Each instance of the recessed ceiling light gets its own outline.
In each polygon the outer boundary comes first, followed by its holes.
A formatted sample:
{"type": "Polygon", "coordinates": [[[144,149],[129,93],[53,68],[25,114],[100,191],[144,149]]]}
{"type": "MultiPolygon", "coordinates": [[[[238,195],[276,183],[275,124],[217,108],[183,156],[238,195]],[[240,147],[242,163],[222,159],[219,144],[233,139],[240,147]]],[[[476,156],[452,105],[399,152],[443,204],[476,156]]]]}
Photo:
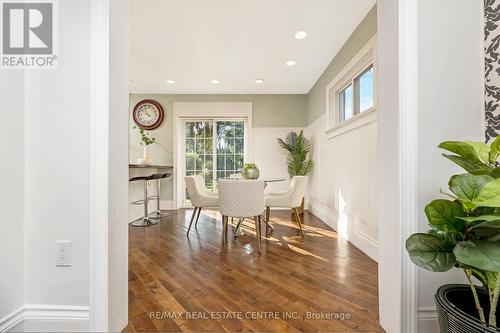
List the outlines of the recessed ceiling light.
{"type": "Polygon", "coordinates": [[[210,83],[215,84],[219,84],[219,80],[214,79],[210,81],[212,82],[210,83]]]}
{"type": "Polygon", "coordinates": [[[260,84],[264,83],[264,80],[262,79],[256,79],[256,81],[254,81],[258,84],[260,84]]]}
{"type": "Polygon", "coordinates": [[[288,60],[286,63],[287,66],[292,66],[296,65],[296,61],[294,60],[288,60]]]}
{"type": "Polygon", "coordinates": [[[175,84],[175,81],[173,80],[167,80],[167,82],[166,80],[167,84],[175,84]]]}
{"type": "Polygon", "coordinates": [[[294,36],[295,38],[300,40],[301,39],[305,39],[307,37],[307,33],[304,31],[298,31],[294,36]]]}

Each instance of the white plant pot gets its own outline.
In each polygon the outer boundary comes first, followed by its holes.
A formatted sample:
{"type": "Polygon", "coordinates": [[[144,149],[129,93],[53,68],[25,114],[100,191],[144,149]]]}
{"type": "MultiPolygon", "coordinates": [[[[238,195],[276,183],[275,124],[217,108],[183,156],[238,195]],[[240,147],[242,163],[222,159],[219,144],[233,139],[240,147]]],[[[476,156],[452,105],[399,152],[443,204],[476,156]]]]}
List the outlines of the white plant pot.
{"type": "Polygon", "coordinates": [[[143,145],[143,157],[137,160],[137,163],[140,164],[152,164],[152,162],[150,158],[149,151],[149,146],[145,145],[144,147],[143,145]]]}

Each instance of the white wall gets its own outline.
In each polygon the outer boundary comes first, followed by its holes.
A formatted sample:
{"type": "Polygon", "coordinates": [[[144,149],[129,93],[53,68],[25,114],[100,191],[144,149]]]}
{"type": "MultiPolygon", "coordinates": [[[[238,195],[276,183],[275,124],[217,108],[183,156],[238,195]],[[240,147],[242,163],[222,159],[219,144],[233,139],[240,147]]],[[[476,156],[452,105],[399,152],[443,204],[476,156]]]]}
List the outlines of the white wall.
{"type": "MultiPolygon", "coordinates": [[[[32,309],[40,306],[45,310],[52,311],[61,306],[68,306],[68,317],[72,310],[85,316],[88,299],[88,191],[89,91],[89,0],[77,0],[70,2],[58,2],[58,68],[53,70],[34,70],[26,71],[23,84],[22,76],[13,72],[2,72],[0,92],[10,92],[9,97],[1,99],[11,105],[1,108],[8,112],[11,123],[1,131],[10,138],[3,138],[2,142],[8,142],[8,149],[2,152],[5,161],[4,170],[6,187],[2,186],[2,190],[8,190],[10,200],[2,198],[4,219],[9,229],[0,233],[9,239],[0,241],[2,266],[10,273],[3,275],[0,284],[8,283],[9,291],[0,295],[0,319],[7,312],[26,305],[32,309]],[[55,240],[73,240],[73,266],[69,268],[55,268],[55,240]],[[4,255],[8,255],[10,259],[4,264],[4,255]],[[22,108],[22,98],[24,98],[24,114],[22,108]],[[23,221],[23,202],[24,206],[24,226],[23,221]]],[[[86,323],[78,320],[80,329],[84,329],[86,323]]],[[[30,323],[30,329],[37,329],[37,324],[30,323]]]]}
{"type": "MultiPolygon", "coordinates": [[[[435,198],[443,197],[439,193],[439,188],[446,189],[450,175],[464,172],[441,156],[441,152],[436,146],[441,142],[447,140],[471,140],[484,141],[484,121],[483,88],[484,81],[483,58],[482,1],[456,0],[419,0],[418,16],[419,50],[419,84],[418,157],[419,161],[418,166],[418,199],[420,230],[427,230],[427,221],[423,209],[425,205],[435,198]]],[[[457,270],[446,274],[433,273],[418,269],[418,302],[420,321],[420,332],[438,332],[435,322],[426,318],[434,308],[433,296],[437,288],[443,284],[463,281],[462,273],[457,270]]]]}
{"type": "Polygon", "coordinates": [[[278,144],[277,138],[282,138],[283,140],[290,131],[300,132],[301,128],[296,128],[276,127],[272,128],[266,127],[260,127],[252,129],[252,161],[257,164],[261,173],[261,178],[265,179],[276,178],[283,178],[287,180],[283,182],[270,183],[266,189],[266,191],[273,192],[279,192],[284,191],[288,188],[290,181],[287,170],[286,157],[286,152],[278,144]]]}
{"type": "Polygon", "coordinates": [[[14,312],[20,309],[24,303],[24,267],[23,262],[24,254],[24,237],[23,233],[24,207],[24,108],[24,73],[20,70],[3,70],[0,76],[0,99],[3,105],[0,109],[0,114],[4,120],[4,125],[0,133],[0,154],[3,162],[1,168],[3,177],[0,189],[0,205],[2,213],[2,219],[0,223],[0,265],[2,272],[0,279],[0,331],[5,328],[6,322],[14,312]]]}
{"type": "Polygon", "coordinates": [[[326,128],[326,115],[324,115],[308,126],[305,131],[306,136],[311,139],[313,146],[312,156],[315,164],[310,179],[308,207],[313,213],[349,240],[373,259],[377,261],[378,215],[378,123],[375,121],[329,139],[324,132],[326,128]]]}

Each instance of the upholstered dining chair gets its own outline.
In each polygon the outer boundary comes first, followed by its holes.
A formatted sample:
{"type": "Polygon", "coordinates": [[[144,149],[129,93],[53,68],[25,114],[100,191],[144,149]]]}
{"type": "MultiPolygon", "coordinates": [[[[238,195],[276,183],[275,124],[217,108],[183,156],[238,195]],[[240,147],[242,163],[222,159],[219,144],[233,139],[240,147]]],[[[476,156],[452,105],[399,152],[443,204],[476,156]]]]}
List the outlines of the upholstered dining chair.
{"type": "Polygon", "coordinates": [[[196,216],[195,228],[197,225],[198,221],[202,208],[211,208],[218,207],[218,197],[217,193],[209,191],[205,186],[204,178],[200,175],[196,175],[192,176],[186,176],[185,179],[186,186],[189,198],[194,209],[187,232],[188,235],[196,216]]]}
{"type": "Polygon", "coordinates": [[[227,243],[228,218],[254,218],[258,249],[259,255],[261,252],[261,219],[260,215],[264,212],[265,208],[264,201],[264,182],[260,180],[248,180],[244,179],[238,180],[219,180],[218,184],[219,204],[219,210],[222,216],[221,253],[227,243]]]}
{"type": "Polygon", "coordinates": [[[279,193],[272,193],[266,194],[265,200],[266,212],[266,221],[269,222],[270,214],[270,208],[273,207],[288,208],[292,209],[297,219],[298,224],[300,229],[301,235],[304,236],[301,220],[299,215],[297,209],[301,204],[302,200],[305,196],[306,190],[308,183],[308,176],[293,176],[290,185],[287,191],[279,193]]]}

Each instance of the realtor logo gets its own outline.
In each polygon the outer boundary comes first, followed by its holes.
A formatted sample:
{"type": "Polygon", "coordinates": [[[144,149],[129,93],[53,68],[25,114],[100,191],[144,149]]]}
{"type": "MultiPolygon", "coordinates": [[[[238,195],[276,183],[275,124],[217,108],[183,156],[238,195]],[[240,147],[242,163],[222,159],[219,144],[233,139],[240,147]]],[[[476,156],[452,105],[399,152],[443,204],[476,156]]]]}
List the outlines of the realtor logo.
{"type": "Polygon", "coordinates": [[[1,66],[4,68],[53,68],[57,58],[54,54],[54,5],[53,1],[34,2],[30,3],[18,1],[6,1],[2,3],[2,57],[1,66]]]}

